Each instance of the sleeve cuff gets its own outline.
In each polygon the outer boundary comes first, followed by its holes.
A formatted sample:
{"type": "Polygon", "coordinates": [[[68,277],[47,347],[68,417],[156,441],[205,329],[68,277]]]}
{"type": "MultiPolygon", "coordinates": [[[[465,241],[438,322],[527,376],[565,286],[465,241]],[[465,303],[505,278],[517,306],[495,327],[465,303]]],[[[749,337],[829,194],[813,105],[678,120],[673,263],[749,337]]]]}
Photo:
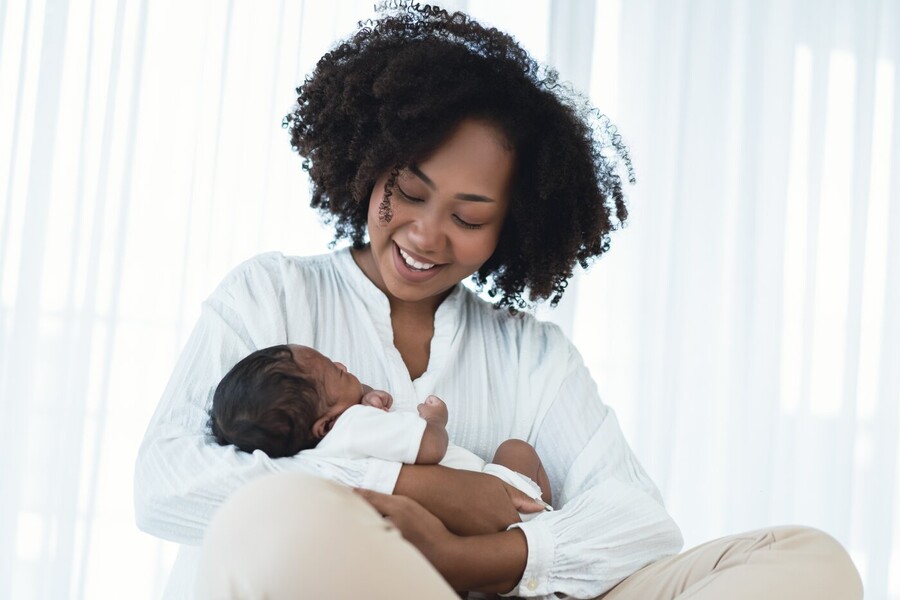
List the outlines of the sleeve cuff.
{"type": "Polygon", "coordinates": [[[369,459],[369,466],[364,475],[360,487],[370,490],[386,494],[392,494],[397,481],[402,464],[395,461],[386,461],[378,459],[369,459]]]}
{"type": "Polygon", "coordinates": [[[511,596],[528,597],[545,596],[553,593],[550,578],[550,571],[555,552],[555,542],[547,524],[540,519],[534,519],[527,522],[522,522],[511,525],[508,529],[519,528],[525,535],[527,542],[527,555],[526,566],[522,577],[516,588],[500,596],[511,596]]]}

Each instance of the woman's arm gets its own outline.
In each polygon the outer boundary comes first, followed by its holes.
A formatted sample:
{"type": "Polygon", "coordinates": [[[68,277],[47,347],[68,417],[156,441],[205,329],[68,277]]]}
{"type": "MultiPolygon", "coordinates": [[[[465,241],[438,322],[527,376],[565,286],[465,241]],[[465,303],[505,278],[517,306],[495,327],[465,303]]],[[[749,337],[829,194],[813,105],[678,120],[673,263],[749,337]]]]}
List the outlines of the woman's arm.
{"type": "Polygon", "coordinates": [[[659,493],[631,451],[622,434],[614,413],[600,401],[595,385],[577,352],[555,328],[547,332],[554,342],[530,340],[535,362],[520,365],[521,381],[516,406],[531,417],[521,420],[531,424],[532,429],[520,433],[537,448],[553,487],[556,509],[521,524],[499,479],[478,473],[455,471],[439,466],[403,466],[393,494],[408,496],[407,501],[447,523],[453,538],[435,528],[431,535],[418,536],[417,522],[425,517],[414,509],[404,509],[418,516],[404,520],[403,534],[431,559],[440,572],[457,588],[509,592],[522,597],[563,595],[581,598],[596,597],[645,565],[677,552],[683,543],[679,529],[665,510],[659,493]],[[526,544],[511,534],[518,529],[526,544]],[[498,533],[510,522],[512,529],[498,533]]]}
{"type": "MultiPolygon", "coordinates": [[[[467,474],[450,475],[431,470],[438,467],[403,467],[394,494],[408,494],[448,523],[454,519],[467,528],[474,523],[465,510],[466,502],[500,504],[500,510],[472,506],[481,531],[455,532],[478,537],[448,540],[431,550],[429,538],[415,543],[455,587],[506,592],[522,597],[596,597],[642,567],[681,549],[681,533],[663,506],[661,496],[627,445],[613,412],[601,402],[594,383],[577,352],[555,327],[546,326],[544,339],[531,339],[518,370],[520,379],[515,399],[521,420],[532,428],[515,433],[534,445],[543,462],[553,488],[556,511],[541,514],[522,524],[512,515],[508,504],[496,495],[467,489],[471,484],[450,480],[467,474]],[[526,540],[524,546],[511,535],[488,534],[489,528],[502,526],[503,522],[515,521],[505,534],[518,530],[526,540]],[[485,522],[488,514],[497,520],[485,522]],[[524,569],[520,560],[525,551],[524,569]],[[529,351],[535,360],[528,362],[529,351]]],[[[403,533],[417,531],[413,522],[403,533]]]]}
{"type": "Polygon", "coordinates": [[[527,542],[524,534],[518,529],[512,530],[478,536],[458,537],[455,543],[444,546],[442,556],[436,557],[436,567],[454,589],[498,594],[510,592],[522,578],[527,559],[527,542]]]}
{"type": "Polygon", "coordinates": [[[533,362],[520,366],[520,390],[534,390],[519,402],[536,407],[533,429],[526,435],[541,458],[553,488],[556,511],[539,515],[527,522],[515,524],[527,537],[528,558],[522,579],[512,593],[526,597],[560,593],[580,598],[598,596],[641,567],[679,551],[683,542],[679,529],[665,509],[660,494],[625,441],[614,412],[601,402],[595,384],[577,351],[555,326],[544,325],[544,340],[532,340],[533,362]]]}

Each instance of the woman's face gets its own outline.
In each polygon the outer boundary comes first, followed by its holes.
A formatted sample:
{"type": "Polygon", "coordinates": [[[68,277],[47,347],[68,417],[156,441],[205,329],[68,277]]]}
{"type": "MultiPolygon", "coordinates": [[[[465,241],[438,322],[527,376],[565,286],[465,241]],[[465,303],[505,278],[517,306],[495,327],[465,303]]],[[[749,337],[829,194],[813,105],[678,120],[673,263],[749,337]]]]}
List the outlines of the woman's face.
{"type": "Polygon", "coordinates": [[[362,268],[378,287],[397,300],[409,302],[440,299],[455,285],[479,269],[490,257],[496,248],[508,206],[510,189],[514,166],[514,152],[505,146],[503,136],[498,129],[480,121],[468,120],[462,122],[449,139],[428,158],[402,171],[397,178],[391,196],[392,219],[388,223],[380,218],[379,210],[389,173],[383,174],[375,184],[369,203],[368,222],[372,262],[362,261],[362,268]]]}

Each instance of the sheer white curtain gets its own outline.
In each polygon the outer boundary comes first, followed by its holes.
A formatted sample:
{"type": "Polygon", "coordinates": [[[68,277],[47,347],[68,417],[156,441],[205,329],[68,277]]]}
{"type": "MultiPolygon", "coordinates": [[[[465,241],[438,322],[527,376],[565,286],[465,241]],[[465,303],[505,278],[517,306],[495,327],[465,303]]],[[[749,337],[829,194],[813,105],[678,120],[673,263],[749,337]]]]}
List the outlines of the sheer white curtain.
{"type": "Polygon", "coordinates": [[[828,531],[847,546],[863,575],[867,598],[900,598],[900,500],[897,465],[900,394],[900,118],[900,4],[896,0],[862,1],[629,0],[598,3],[592,89],[595,101],[611,113],[631,147],[639,181],[631,195],[630,226],[615,237],[612,251],[582,280],[576,304],[574,336],[609,403],[617,408],[627,435],[658,483],[689,545],[726,533],[780,523],[805,523],[828,531]]]}
{"type": "MultiPolygon", "coordinates": [[[[638,454],[659,483],[689,543],[751,527],[792,521],[820,526],[847,544],[863,572],[869,598],[900,598],[900,519],[896,519],[900,342],[900,203],[898,189],[900,123],[894,75],[900,58],[897,2],[820,2],[512,1],[471,0],[448,3],[512,32],[537,57],[552,62],[620,125],[638,170],[639,184],[631,190],[631,225],[615,236],[612,252],[585,275],[553,317],[572,332],[608,402],[616,408],[638,454]]],[[[303,76],[333,40],[373,14],[371,1],[344,1],[0,0],[0,489],[0,598],[158,598],[173,557],[171,546],[135,530],[131,498],[132,466],[141,435],[202,301],[229,268],[261,250],[306,254],[326,251],[329,236],[306,205],[308,185],[279,125],[303,76]]]]}

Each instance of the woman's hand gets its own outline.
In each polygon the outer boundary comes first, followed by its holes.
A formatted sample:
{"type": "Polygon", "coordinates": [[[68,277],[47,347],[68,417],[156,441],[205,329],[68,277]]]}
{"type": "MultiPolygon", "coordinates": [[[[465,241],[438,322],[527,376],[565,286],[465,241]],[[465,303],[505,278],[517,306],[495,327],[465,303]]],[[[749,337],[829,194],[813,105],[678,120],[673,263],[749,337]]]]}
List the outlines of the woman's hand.
{"type": "Polygon", "coordinates": [[[461,536],[489,534],[504,531],[512,524],[520,521],[519,512],[527,513],[543,511],[543,506],[519,490],[497,478],[483,473],[449,468],[438,465],[403,465],[394,490],[395,495],[407,496],[416,501],[441,521],[451,533],[461,536]]]}
{"type": "Polygon", "coordinates": [[[446,569],[441,568],[452,554],[451,548],[459,538],[448,530],[439,519],[416,501],[404,496],[388,495],[359,488],[353,490],[366,500],[399,530],[405,539],[415,546],[439,572],[444,573],[446,569]]]}

